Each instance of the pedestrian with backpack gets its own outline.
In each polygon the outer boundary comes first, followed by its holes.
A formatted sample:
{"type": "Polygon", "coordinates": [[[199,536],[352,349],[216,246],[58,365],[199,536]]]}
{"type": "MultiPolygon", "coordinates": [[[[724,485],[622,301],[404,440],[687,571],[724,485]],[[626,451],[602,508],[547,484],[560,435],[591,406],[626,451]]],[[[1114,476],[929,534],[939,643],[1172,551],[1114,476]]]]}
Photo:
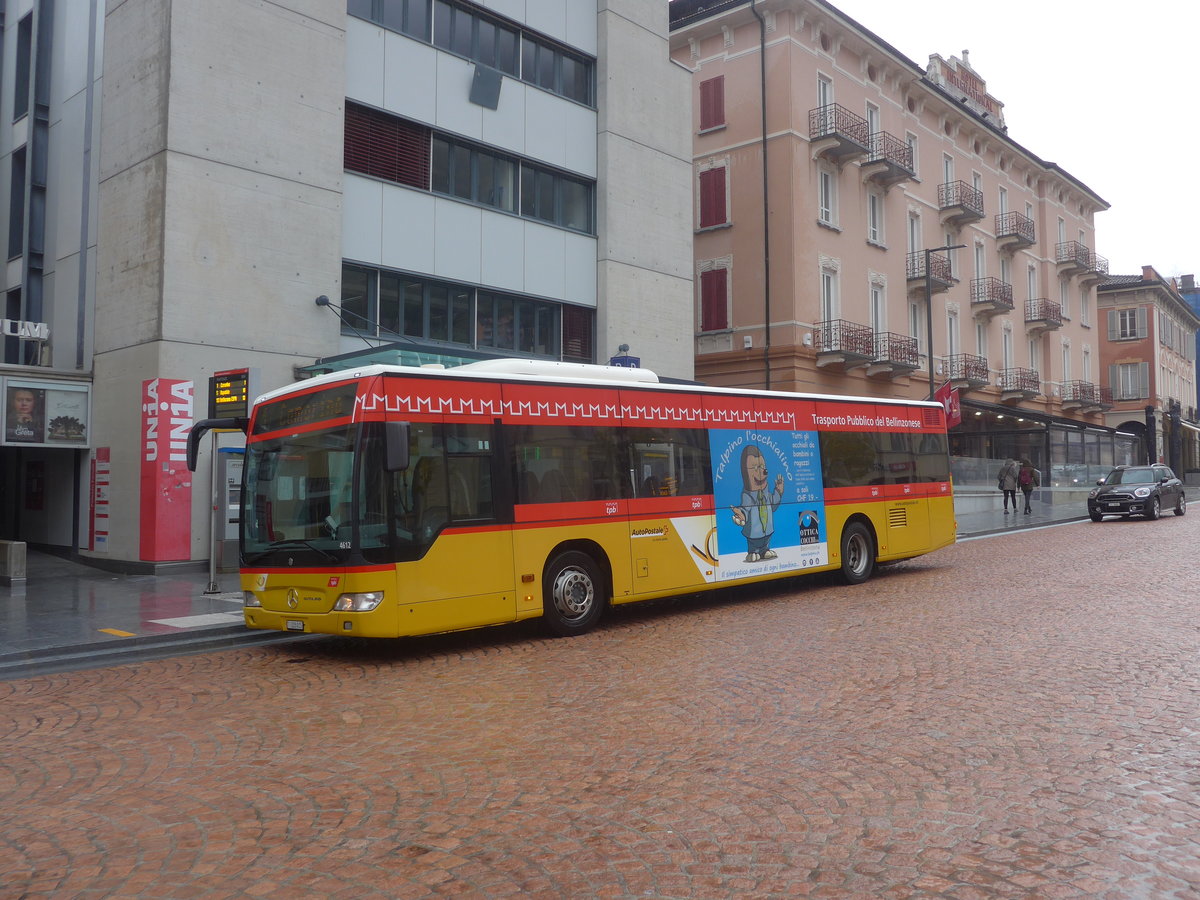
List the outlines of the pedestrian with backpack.
{"type": "Polygon", "coordinates": [[[1009,514],[1009,503],[1011,498],[1012,510],[1014,514],[1018,512],[1016,494],[1017,482],[1020,466],[1015,459],[1007,458],[998,475],[998,488],[1002,491],[1004,499],[1004,515],[1009,514]]]}
{"type": "Polygon", "coordinates": [[[1031,495],[1033,490],[1040,485],[1040,475],[1037,469],[1033,467],[1029,459],[1022,459],[1020,468],[1017,477],[1017,484],[1024,496],[1024,514],[1031,514],[1031,495]]]}

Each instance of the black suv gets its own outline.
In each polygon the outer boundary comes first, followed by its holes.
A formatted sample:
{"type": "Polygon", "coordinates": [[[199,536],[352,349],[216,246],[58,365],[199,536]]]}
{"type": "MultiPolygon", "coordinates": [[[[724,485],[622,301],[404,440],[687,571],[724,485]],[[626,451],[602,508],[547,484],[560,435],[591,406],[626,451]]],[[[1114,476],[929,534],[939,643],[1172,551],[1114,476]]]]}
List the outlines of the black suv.
{"type": "Polygon", "coordinates": [[[1183,484],[1166,465],[1154,464],[1139,466],[1118,466],[1097,483],[1098,487],[1090,492],[1087,503],[1089,514],[1093,522],[1099,522],[1106,515],[1126,516],[1141,515],[1148,519],[1157,519],[1164,509],[1172,509],[1178,517],[1186,514],[1186,502],[1183,484]]]}

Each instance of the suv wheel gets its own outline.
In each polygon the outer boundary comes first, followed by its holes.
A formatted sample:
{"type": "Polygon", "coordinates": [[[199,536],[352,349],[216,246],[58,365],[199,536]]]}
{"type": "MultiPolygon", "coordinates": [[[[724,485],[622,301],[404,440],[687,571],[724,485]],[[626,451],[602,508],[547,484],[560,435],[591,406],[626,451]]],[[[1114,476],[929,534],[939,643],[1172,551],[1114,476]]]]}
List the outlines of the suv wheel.
{"type": "Polygon", "coordinates": [[[1159,518],[1161,513],[1161,500],[1157,494],[1152,497],[1148,508],[1145,514],[1148,520],[1155,520],[1159,518]]]}
{"type": "Polygon", "coordinates": [[[1176,516],[1182,516],[1186,514],[1186,497],[1181,493],[1176,507],[1174,511],[1176,516]]]}

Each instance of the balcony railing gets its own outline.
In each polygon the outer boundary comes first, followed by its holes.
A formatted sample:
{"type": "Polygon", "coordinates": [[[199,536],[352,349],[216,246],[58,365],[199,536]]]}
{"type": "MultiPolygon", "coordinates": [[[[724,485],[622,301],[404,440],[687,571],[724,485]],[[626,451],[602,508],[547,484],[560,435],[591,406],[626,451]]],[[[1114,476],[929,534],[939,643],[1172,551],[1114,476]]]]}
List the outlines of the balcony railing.
{"type": "Polygon", "coordinates": [[[879,184],[890,186],[915,176],[913,165],[913,151],[911,146],[888,132],[880,131],[871,134],[869,140],[869,152],[867,161],[863,163],[864,177],[879,184]]]}
{"type": "Polygon", "coordinates": [[[1088,282],[1097,282],[1107,278],[1109,271],[1109,260],[1106,258],[1089,249],[1088,252],[1088,263],[1084,274],[1083,281],[1088,282]]]}
{"type": "MultiPolygon", "coordinates": [[[[947,290],[955,281],[949,256],[937,253],[928,254],[931,289],[934,293],[947,290]]],[[[906,276],[910,290],[923,289],[926,277],[925,260],[927,255],[923,250],[906,255],[906,276]]]]}
{"type": "Polygon", "coordinates": [[[954,181],[940,184],[938,188],[938,198],[942,221],[959,225],[980,220],[984,215],[984,201],[982,192],[962,181],[954,181]]]}
{"type": "Polygon", "coordinates": [[[876,332],[874,336],[874,361],[879,364],[888,366],[893,370],[902,368],[910,371],[919,367],[920,357],[917,338],[890,332],[876,332]]]}
{"type": "Polygon", "coordinates": [[[1031,397],[1038,395],[1041,389],[1039,372],[1031,369],[1020,367],[1012,367],[1001,370],[1001,389],[1003,393],[1019,393],[1031,397]]]}
{"type": "MultiPolygon", "coordinates": [[[[837,354],[839,358],[829,362],[864,363],[871,361],[875,354],[874,332],[867,326],[841,319],[819,321],[814,328],[814,343],[819,356],[823,354],[837,354]]],[[[822,364],[818,358],[818,365],[822,364]]]]}
{"type": "Polygon", "coordinates": [[[1091,250],[1078,241],[1066,241],[1057,243],[1055,247],[1055,257],[1057,265],[1061,274],[1072,274],[1087,271],[1091,264],[1091,250]]]}
{"type": "Polygon", "coordinates": [[[1002,249],[1014,250],[1033,245],[1036,240],[1035,224],[1033,220],[1014,211],[995,215],[995,226],[997,245],[1002,249]]]}
{"type": "Polygon", "coordinates": [[[948,365],[949,379],[960,386],[970,388],[983,386],[990,383],[990,374],[987,359],[980,355],[960,353],[950,355],[947,361],[948,365]]]}
{"type": "Polygon", "coordinates": [[[1104,410],[1110,409],[1114,404],[1113,393],[1111,387],[1098,386],[1100,408],[1104,410]]]}
{"type": "Polygon", "coordinates": [[[1062,324],[1062,316],[1061,305],[1057,302],[1046,299],[1031,299],[1025,300],[1025,321],[1028,328],[1040,331],[1045,331],[1060,328],[1062,324]]]}
{"type": "Polygon", "coordinates": [[[1013,290],[1011,285],[997,278],[989,277],[971,280],[971,302],[973,310],[990,316],[998,313],[1010,311],[1014,308],[1013,290]]]}
{"type": "Polygon", "coordinates": [[[853,158],[867,156],[870,139],[869,125],[866,120],[844,107],[835,103],[809,110],[809,137],[813,145],[813,156],[828,159],[839,164],[853,158]]]}
{"type": "Polygon", "coordinates": [[[1076,380],[1063,383],[1062,399],[1064,407],[1069,406],[1079,408],[1098,407],[1100,403],[1100,393],[1096,385],[1085,381],[1076,380]]]}

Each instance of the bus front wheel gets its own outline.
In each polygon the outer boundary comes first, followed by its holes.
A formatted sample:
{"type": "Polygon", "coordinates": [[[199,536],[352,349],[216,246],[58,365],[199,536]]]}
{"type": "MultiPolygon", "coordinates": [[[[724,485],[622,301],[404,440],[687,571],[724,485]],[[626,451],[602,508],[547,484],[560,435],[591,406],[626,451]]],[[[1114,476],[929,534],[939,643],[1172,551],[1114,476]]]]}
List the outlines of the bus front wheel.
{"type": "Polygon", "coordinates": [[[584,633],[597,623],[604,609],[603,580],[594,560],[586,554],[578,551],[567,551],[555,557],[547,567],[544,585],[543,617],[548,629],[556,636],[569,636],[584,633]]]}
{"type": "Polygon", "coordinates": [[[869,579],[875,569],[875,558],[874,543],[870,532],[862,522],[851,522],[843,531],[841,541],[841,576],[847,584],[860,584],[869,579]]]}

